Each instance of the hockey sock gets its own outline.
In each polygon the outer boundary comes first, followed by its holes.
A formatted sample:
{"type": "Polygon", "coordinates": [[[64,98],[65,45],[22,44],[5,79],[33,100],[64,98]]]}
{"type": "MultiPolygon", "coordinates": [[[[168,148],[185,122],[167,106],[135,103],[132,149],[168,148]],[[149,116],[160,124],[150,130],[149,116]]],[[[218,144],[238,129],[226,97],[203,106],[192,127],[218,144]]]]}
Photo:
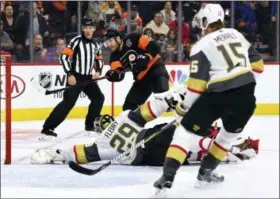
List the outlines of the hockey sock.
{"type": "Polygon", "coordinates": [[[167,152],[164,165],[164,173],[170,173],[174,175],[175,175],[177,170],[178,170],[185,160],[187,156],[187,152],[181,147],[176,145],[170,145],[167,152]]]}
{"type": "Polygon", "coordinates": [[[208,169],[212,170],[216,169],[216,168],[222,160],[226,157],[228,150],[224,148],[215,142],[213,142],[209,150],[209,154],[204,157],[201,164],[201,169],[208,169]]]}

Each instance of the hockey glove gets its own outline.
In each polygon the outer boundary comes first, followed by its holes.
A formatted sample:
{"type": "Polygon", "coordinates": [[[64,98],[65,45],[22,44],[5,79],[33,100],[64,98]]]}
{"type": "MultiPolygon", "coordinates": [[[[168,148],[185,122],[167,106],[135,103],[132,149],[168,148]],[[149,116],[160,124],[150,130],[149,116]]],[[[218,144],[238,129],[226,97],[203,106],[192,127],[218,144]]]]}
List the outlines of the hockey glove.
{"type": "Polygon", "coordinates": [[[125,75],[125,73],[122,68],[119,68],[115,70],[111,70],[107,71],[106,75],[104,76],[107,76],[108,81],[113,82],[119,82],[123,80],[125,75]]]}
{"type": "Polygon", "coordinates": [[[144,70],[146,70],[147,67],[150,60],[150,58],[148,56],[144,55],[138,55],[136,59],[134,69],[133,67],[133,72],[137,72],[136,73],[140,72],[144,70]]]}
{"type": "Polygon", "coordinates": [[[182,103],[178,103],[176,106],[175,112],[176,116],[176,122],[179,123],[180,123],[184,115],[185,115],[188,110],[187,108],[184,108],[182,103]]]}

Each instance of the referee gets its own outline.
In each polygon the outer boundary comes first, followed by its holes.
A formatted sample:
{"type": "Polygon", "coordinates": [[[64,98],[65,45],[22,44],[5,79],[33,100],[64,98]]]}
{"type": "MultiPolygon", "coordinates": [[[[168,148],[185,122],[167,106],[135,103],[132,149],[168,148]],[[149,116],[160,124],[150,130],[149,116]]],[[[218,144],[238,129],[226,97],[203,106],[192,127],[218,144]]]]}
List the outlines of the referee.
{"type": "MultiPolygon", "coordinates": [[[[101,47],[97,42],[93,40],[93,35],[96,25],[94,21],[90,19],[83,19],[81,35],[73,38],[60,56],[60,61],[67,75],[67,86],[73,86],[88,80],[98,78],[100,77],[104,62],[102,61],[101,47]]],[[[96,82],[94,82],[83,86],[75,87],[65,90],[63,95],[63,99],[53,110],[43,125],[43,129],[41,132],[42,137],[38,139],[43,140],[48,137],[56,137],[57,135],[54,130],[67,116],[70,111],[74,106],[82,90],[87,95],[91,102],[88,108],[88,111],[85,122],[85,131],[94,131],[94,119],[99,116],[104,102],[104,96],[96,82]]]]}

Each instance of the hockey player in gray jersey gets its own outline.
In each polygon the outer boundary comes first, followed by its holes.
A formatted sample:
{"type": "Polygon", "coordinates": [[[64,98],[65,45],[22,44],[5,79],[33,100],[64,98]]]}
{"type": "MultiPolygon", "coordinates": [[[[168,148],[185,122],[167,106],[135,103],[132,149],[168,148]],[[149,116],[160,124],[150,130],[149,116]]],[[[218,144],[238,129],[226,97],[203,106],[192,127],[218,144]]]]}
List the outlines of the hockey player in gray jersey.
{"type": "MultiPolygon", "coordinates": [[[[115,118],[108,115],[101,116],[95,123],[95,127],[99,132],[100,134],[95,141],[89,144],[78,144],[66,149],[39,149],[31,156],[31,163],[36,164],[63,163],[71,161],[82,164],[104,160],[109,160],[121,153],[128,147],[132,146],[140,140],[150,136],[167,124],[165,123],[155,125],[151,128],[143,128],[143,126],[146,122],[150,121],[168,109],[172,108],[178,100],[170,100],[176,98],[176,96],[172,97],[169,93],[165,98],[169,102],[173,101],[169,107],[165,100],[153,99],[141,106],[135,111],[125,111],[115,118]]],[[[174,124],[145,144],[143,148],[139,148],[130,154],[119,163],[141,166],[162,166],[163,164],[166,153],[173,136],[176,128],[176,124],[174,124]]],[[[229,155],[223,160],[226,162],[235,162],[240,160],[249,159],[256,156],[258,152],[258,140],[246,139],[241,138],[236,140],[229,155]]],[[[209,127],[205,133],[206,136],[197,141],[192,149],[192,153],[188,153],[188,158],[184,161],[183,165],[199,162],[207,152],[210,145],[214,138],[219,133],[219,128],[213,127],[209,127]]]]}
{"type": "Polygon", "coordinates": [[[196,141],[205,135],[205,131],[216,119],[221,118],[223,125],[219,134],[209,148],[209,152],[202,161],[198,172],[196,185],[200,187],[209,183],[218,183],[224,181],[224,176],[214,171],[227,154],[232,144],[241,133],[254,112],[256,105],[256,99],[254,95],[257,76],[263,71],[263,61],[256,51],[244,37],[241,33],[234,29],[224,27],[223,23],[224,19],[224,12],[222,8],[219,4],[208,4],[200,10],[198,16],[204,36],[192,47],[190,57],[191,61],[190,76],[187,83],[188,89],[185,99],[176,109],[178,122],[181,124],[175,131],[173,138],[166,155],[163,171],[163,175],[154,183],[157,193],[161,193],[172,187],[176,173],[184,161],[196,141]]]}

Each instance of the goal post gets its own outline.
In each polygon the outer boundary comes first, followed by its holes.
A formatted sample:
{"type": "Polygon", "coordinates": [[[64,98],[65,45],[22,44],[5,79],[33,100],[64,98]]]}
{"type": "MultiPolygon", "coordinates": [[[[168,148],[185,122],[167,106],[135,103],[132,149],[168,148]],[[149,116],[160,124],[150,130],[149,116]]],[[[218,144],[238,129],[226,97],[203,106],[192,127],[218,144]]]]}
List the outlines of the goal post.
{"type": "Polygon", "coordinates": [[[7,164],[11,164],[11,143],[12,145],[11,132],[12,125],[11,116],[11,110],[12,106],[11,99],[11,75],[12,77],[11,70],[11,57],[10,53],[6,52],[0,51],[0,58],[1,74],[0,78],[1,88],[1,163],[7,164]]]}

